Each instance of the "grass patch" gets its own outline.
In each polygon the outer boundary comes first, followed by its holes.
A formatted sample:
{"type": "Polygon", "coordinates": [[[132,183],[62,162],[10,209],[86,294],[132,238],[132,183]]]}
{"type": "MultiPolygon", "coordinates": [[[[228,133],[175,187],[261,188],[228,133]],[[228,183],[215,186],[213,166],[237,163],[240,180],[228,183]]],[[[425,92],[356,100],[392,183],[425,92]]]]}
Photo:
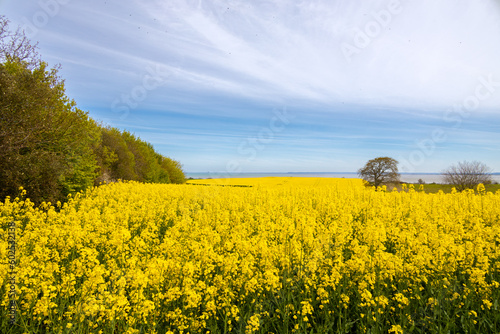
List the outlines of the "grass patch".
{"type": "MultiPolygon", "coordinates": [[[[441,190],[445,193],[451,193],[452,189],[455,186],[448,184],[430,183],[428,184],[424,184],[424,192],[427,193],[437,193],[441,190]]],[[[484,186],[487,192],[491,192],[494,193],[499,190],[500,190],[500,184],[489,184],[484,186]]],[[[421,185],[417,183],[412,184],[416,190],[419,190],[421,185]]],[[[400,192],[402,190],[402,186],[398,184],[397,188],[400,192]]],[[[407,184],[409,186],[410,184],[411,183],[407,184]]]]}

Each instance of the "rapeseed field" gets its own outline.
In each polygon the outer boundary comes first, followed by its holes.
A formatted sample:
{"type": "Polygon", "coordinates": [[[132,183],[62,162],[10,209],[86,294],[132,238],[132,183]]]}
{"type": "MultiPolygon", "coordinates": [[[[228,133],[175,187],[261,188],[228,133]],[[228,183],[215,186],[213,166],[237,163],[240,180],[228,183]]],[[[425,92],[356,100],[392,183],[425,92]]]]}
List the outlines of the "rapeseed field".
{"type": "Polygon", "coordinates": [[[183,185],[122,182],[103,185],[78,194],[65,203],[43,204],[37,208],[23,195],[0,203],[0,333],[500,333],[500,192],[485,192],[484,187],[464,192],[427,194],[412,187],[391,191],[366,187],[357,179],[297,178],[257,178],[222,180],[195,180],[183,185]]]}

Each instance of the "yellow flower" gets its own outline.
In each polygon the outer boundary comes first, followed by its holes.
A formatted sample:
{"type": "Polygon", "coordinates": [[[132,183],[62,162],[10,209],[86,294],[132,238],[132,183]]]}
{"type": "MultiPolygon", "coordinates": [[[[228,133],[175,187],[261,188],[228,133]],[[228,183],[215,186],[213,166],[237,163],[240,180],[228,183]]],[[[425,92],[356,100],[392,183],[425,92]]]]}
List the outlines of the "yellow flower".
{"type": "Polygon", "coordinates": [[[483,299],[482,301],[484,305],[485,306],[489,309],[491,309],[491,308],[493,305],[494,304],[490,301],[486,299],[483,299]]]}
{"type": "Polygon", "coordinates": [[[400,325],[392,325],[392,326],[388,331],[388,333],[402,334],[404,333],[403,330],[400,325]]]}
{"type": "Polygon", "coordinates": [[[247,327],[246,325],[245,333],[253,333],[259,330],[260,324],[260,322],[259,315],[254,315],[250,317],[250,318],[247,322],[247,327]]]}
{"type": "MultiPolygon", "coordinates": [[[[178,333],[203,333],[210,323],[222,323],[230,331],[245,318],[244,330],[249,333],[263,331],[272,317],[293,318],[297,332],[300,324],[312,326],[317,316],[337,314],[340,307],[350,313],[353,308],[364,307],[361,326],[368,325],[376,315],[376,321],[384,321],[403,309],[410,326],[414,320],[409,316],[420,298],[434,308],[438,301],[428,293],[432,290],[443,296],[443,308],[457,304],[460,308],[493,310],[492,291],[500,287],[500,283],[489,278],[499,269],[497,240],[500,233],[497,222],[500,215],[500,192],[480,195],[473,191],[429,194],[413,191],[380,192],[364,186],[362,180],[317,178],[255,178],[255,179],[193,180],[186,185],[150,184],[127,182],[108,183],[73,196],[57,209],[47,202],[36,208],[27,200],[7,199],[0,204],[0,234],[0,258],[8,258],[8,230],[11,218],[16,226],[17,285],[19,313],[45,323],[48,332],[58,332],[62,327],[89,320],[88,328],[105,333],[111,330],[105,324],[115,321],[128,324],[132,329],[140,324],[152,325],[160,319],[178,333]],[[268,313],[269,297],[276,297],[280,311],[268,313]],[[463,283],[461,294],[447,290],[463,283]],[[282,294],[287,290],[297,292],[296,299],[282,294]],[[458,279],[457,275],[469,278],[466,283],[458,279]],[[247,311],[246,303],[251,304],[252,314],[247,311]],[[63,316],[58,311],[63,305],[65,309],[63,316]],[[446,297],[457,302],[445,303],[446,297]]],[[[390,333],[403,333],[401,325],[393,325],[390,333]]],[[[0,272],[8,272],[8,263],[0,265],[0,272]]],[[[8,304],[8,294],[0,301],[5,308],[8,304]]],[[[9,286],[5,278],[0,278],[0,286],[9,286]]],[[[470,310],[470,316],[476,319],[477,313],[470,310]]]]}

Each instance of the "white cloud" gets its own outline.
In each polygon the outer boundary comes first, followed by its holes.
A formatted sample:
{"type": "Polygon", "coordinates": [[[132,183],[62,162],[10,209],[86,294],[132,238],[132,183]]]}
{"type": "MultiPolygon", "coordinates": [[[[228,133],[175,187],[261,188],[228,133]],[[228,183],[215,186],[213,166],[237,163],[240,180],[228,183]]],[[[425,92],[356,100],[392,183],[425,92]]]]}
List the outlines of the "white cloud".
{"type": "MultiPolygon", "coordinates": [[[[445,107],[467,96],[481,75],[493,74],[500,79],[500,64],[497,59],[500,54],[500,35],[490,33],[500,29],[499,9],[492,1],[457,4],[451,1],[435,2],[401,2],[396,6],[393,1],[361,2],[355,1],[332,4],[323,1],[305,2],[276,2],[262,1],[248,2],[182,1],[167,5],[162,2],[150,12],[157,20],[165,23],[173,36],[184,36],[183,41],[178,37],[176,47],[184,49],[189,60],[185,65],[187,72],[191,64],[196,64],[196,72],[205,72],[205,78],[214,90],[227,90],[227,81],[233,81],[243,86],[241,90],[265,97],[272,94],[288,98],[301,98],[324,102],[347,101],[353,103],[364,102],[398,106],[445,107]],[[347,63],[340,46],[344,43],[356,45],[356,34],[379,24],[380,32],[347,63]],[[398,6],[398,10],[391,14],[384,24],[376,19],[398,6]],[[213,76],[219,77],[220,85],[214,80],[213,76]]],[[[500,91],[483,104],[484,108],[499,105],[500,91]]]]}

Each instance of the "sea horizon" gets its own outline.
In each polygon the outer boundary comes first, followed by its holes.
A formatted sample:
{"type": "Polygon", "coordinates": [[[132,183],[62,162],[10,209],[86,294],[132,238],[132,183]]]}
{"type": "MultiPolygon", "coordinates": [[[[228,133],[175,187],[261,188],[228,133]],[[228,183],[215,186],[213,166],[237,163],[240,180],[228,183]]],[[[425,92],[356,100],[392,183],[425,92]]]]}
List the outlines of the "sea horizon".
{"type": "MultiPolygon", "coordinates": [[[[199,179],[237,178],[268,177],[321,177],[344,178],[359,178],[358,173],[356,172],[243,172],[235,173],[223,172],[185,172],[186,178],[199,179]]],[[[425,173],[400,173],[402,182],[412,183],[416,183],[421,180],[426,183],[442,183],[442,173],[430,172],[425,173]]],[[[492,182],[500,182],[500,173],[492,173],[492,182]]]]}

